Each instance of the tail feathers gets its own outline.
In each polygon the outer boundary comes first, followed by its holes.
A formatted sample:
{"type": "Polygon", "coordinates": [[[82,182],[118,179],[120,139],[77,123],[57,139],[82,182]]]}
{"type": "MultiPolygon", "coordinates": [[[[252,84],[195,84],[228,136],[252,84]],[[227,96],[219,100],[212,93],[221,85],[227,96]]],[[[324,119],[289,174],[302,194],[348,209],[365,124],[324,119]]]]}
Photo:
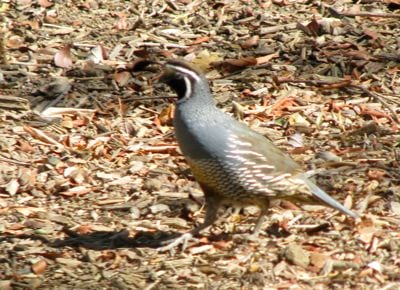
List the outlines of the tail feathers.
{"type": "Polygon", "coordinates": [[[359,215],[350,210],[337,201],[326,193],[324,191],[311,181],[309,179],[305,178],[306,183],[309,188],[314,196],[322,201],[331,207],[338,210],[344,214],[345,214],[354,218],[358,218],[360,216],[359,215]]]}

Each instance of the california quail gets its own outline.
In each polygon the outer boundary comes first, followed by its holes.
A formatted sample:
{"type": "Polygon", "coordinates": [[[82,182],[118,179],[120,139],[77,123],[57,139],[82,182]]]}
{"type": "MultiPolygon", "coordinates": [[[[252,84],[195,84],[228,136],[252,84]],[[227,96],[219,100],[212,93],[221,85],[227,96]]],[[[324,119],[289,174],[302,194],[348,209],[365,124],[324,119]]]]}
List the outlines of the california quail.
{"type": "Polygon", "coordinates": [[[217,211],[222,204],[233,204],[242,206],[253,205],[260,207],[261,212],[254,230],[255,235],[260,229],[264,216],[268,209],[270,200],[281,199],[297,202],[313,203],[320,201],[354,218],[359,216],[345,207],[327,194],[311,181],[306,176],[298,164],[266,138],[218,109],[214,104],[207,80],[204,75],[187,63],[175,60],[170,60],[165,64],[163,73],[160,79],[174,90],[178,96],[174,120],[175,133],[179,146],[189,165],[195,178],[199,183],[205,195],[206,213],[204,222],[187,234],[186,238],[199,233],[203,229],[213,224],[217,218],[217,211]]]}

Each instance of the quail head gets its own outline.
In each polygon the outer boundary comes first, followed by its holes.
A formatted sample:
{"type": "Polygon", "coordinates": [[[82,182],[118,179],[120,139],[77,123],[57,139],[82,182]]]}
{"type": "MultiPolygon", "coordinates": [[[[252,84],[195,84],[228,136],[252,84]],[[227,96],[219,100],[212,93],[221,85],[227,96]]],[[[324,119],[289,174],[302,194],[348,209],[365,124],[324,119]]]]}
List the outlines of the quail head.
{"type": "MultiPolygon", "coordinates": [[[[255,205],[259,207],[261,211],[254,230],[255,235],[259,231],[271,200],[280,199],[303,203],[314,203],[318,201],[354,218],[359,216],[327,194],[309,179],[296,162],[278,148],[268,139],[218,109],[214,103],[207,80],[203,74],[193,67],[185,62],[170,59],[164,66],[164,72],[160,79],[174,90],[177,95],[176,109],[173,123],[178,144],[205,196],[206,212],[204,222],[182,237],[186,239],[196,234],[216,221],[218,209],[224,204],[228,204],[242,206],[255,205]]],[[[175,245],[182,240],[171,243],[175,245]]]]}

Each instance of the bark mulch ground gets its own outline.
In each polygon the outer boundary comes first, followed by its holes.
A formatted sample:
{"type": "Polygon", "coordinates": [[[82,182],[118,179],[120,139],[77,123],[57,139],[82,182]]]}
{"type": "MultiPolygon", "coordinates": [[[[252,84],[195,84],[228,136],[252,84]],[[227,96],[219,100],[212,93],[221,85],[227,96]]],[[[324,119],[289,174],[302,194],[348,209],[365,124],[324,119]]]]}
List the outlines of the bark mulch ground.
{"type": "Polygon", "coordinates": [[[197,1],[177,0],[155,1],[8,1],[0,3],[0,289],[345,289],[400,289],[400,179],[399,162],[400,64],[400,2],[396,0],[374,1],[197,1]],[[316,182],[334,197],[363,216],[355,222],[329,208],[278,202],[273,206],[259,238],[255,240],[248,238],[259,211],[251,207],[237,211],[227,208],[221,214],[220,222],[204,232],[184,250],[178,247],[173,252],[157,252],[158,241],[189,230],[204,217],[202,194],[176,144],[172,126],[174,94],[155,81],[161,67],[146,62],[178,57],[191,61],[206,72],[219,107],[270,138],[307,170],[314,170],[316,182]]]}

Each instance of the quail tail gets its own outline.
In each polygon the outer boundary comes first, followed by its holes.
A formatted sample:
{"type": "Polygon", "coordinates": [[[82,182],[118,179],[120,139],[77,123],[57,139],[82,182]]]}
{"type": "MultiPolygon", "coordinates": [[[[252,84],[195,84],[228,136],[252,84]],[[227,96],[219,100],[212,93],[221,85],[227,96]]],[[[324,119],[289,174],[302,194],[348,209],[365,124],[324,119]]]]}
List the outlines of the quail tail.
{"type": "Polygon", "coordinates": [[[358,218],[360,216],[359,215],[348,209],[340,203],[326,193],[320,188],[315,184],[307,178],[304,178],[305,181],[310,190],[314,196],[322,201],[331,207],[338,210],[344,214],[345,214],[354,218],[358,218]]]}

